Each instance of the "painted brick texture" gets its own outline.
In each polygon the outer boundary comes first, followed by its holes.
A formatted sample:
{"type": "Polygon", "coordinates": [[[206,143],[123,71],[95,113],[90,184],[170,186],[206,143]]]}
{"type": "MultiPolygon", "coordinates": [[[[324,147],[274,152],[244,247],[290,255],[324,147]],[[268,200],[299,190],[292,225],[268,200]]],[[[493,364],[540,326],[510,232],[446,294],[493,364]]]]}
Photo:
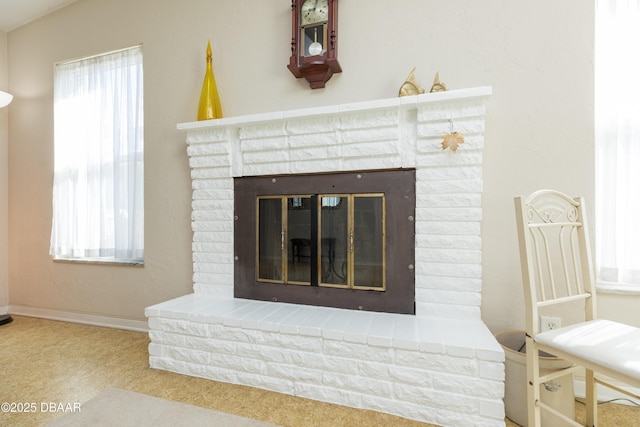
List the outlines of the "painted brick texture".
{"type": "Polygon", "coordinates": [[[353,104],[179,125],[186,131],[193,190],[192,206],[194,294],[147,308],[150,331],[150,366],[219,381],[241,384],[354,407],[377,410],[443,426],[504,426],[504,353],[480,319],[482,280],[481,227],[482,161],[485,103],[490,87],[353,104]],[[357,312],[321,307],[292,306],[285,304],[233,299],[233,177],[247,176],[386,169],[391,168],[416,168],[415,316],[357,312]],[[451,132],[462,132],[465,141],[456,152],[441,149],[442,136],[451,132]]]}
{"type": "Polygon", "coordinates": [[[216,380],[251,386],[333,403],[381,411],[443,426],[503,425],[504,354],[480,320],[457,320],[382,313],[358,312],[329,308],[233,299],[193,294],[146,309],[150,330],[150,365],[155,368],[216,380]]]}
{"type": "Polygon", "coordinates": [[[415,104],[394,100],[385,100],[377,105],[359,104],[353,106],[320,109],[318,114],[299,112],[253,116],[214,126],[190,130],[187,140],[193,182],[194,292],[223,296],[233,296],[233,259],[228,247],[233,243],[233,177],[245,176],[401,168],[416,168],[416,314],[456,318],[479,318],[481,293],[481,242],[480,238],[484,117],[484,97],[450,99],[440,102],[421,102],[415,104]],[[461,132],[466,140],[457,152],[443,151],[441,145],[443,135],[450,132],[461,132]],[[448,278],[458,279],[454,286],[447,286],[448,278]]]}

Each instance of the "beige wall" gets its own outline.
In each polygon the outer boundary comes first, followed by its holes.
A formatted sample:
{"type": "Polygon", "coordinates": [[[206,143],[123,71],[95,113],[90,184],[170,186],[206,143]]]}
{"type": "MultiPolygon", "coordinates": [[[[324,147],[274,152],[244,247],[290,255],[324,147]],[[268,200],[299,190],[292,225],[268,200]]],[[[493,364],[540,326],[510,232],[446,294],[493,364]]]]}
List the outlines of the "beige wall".
{"type": "Polygon", "coordinates": [[[313,91],[287,71],[290,36],[290,1],[188,0],[83,0],[8,34],[10,88],[17,97],[11,108],[9,139],[11,168],[10,173],[10,304],[142,320],[144,307],[191,291],[190,179],[183,133],[175,130],[176,123],[194,120],[204,69],[204,55],[207,39],[212,41],[215,74],[225,115],[230,116],[393,97],[411,68],[416,66],[416,79],[428,88],[436,71],[450,89],[493,85],[493,94],[487,105],[484,182],[483,258],[484,284],[482,310],[484,320],[493,330],[523,326],[522,300],[512,197],[546,186],[594,199],[593,64],[594,4],[582,1],[468,0],[341,1],[339,5],[339,59],[344,72],[334,76],[325,89],[313,91]],[[145,87],[146,267],[135,268],[53,263],[48,253],[51,220],[52,148],[52,72],[54,63],[136,44],[144,44],[145,87]]]}
{"type": "MultiPolygon", "coordinates": [[[[8,303],[8,194],[8,113],[7,108],[0,109],[0,314],[5,314],[8,303]]],[[[8,91],[7,42],[7,34],[0,30],[0,90],[8,91]]]]}

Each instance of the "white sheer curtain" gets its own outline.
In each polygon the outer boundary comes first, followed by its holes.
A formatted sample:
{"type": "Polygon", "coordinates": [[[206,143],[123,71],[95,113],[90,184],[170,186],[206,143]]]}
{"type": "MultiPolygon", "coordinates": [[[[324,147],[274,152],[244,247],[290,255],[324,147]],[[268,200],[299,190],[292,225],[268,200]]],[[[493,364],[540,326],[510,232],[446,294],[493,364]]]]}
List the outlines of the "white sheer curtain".
{"type": "Polygon", "coordinates": [[[56,65],[54,88],[54,119],[55,165],[53,191],[53,217],[50,254],[57,257],[84,258],[106,257],[115,259],[140,260],[144,259],[143,126],[143,83],[142,46],[132,48],[85,59],[56,65]]]}
{"type": "Polygon", "coordinates": [[[595,95],[596,137],[596,262],[600,281],[624,284],[640,285],[640,52],[640,0],[596,0],[595,95]]]}

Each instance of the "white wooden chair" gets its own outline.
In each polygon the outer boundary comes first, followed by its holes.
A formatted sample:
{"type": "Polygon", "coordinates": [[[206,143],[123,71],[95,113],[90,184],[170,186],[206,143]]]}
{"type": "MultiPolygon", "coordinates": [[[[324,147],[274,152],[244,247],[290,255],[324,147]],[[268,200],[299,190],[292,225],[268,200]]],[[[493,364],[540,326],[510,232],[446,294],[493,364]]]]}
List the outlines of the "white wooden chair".
{"type": "MultiPolygon", "coordinates": [[[[601,384],[639,400],[639,396],[611,383],[624,384],[636,389],[640,388],[640,329],[607,320],[597,319],[595,281],[583,198],[573,199],[557,191],[540,190],[527,197],[515,197],[515,203],[526,311],[526,340],[528,423],[529,427],[540,427],[540,410],[548,411],[565,420],[570,425],[581,425],[540,401],[540,385],[555,378],[584,369],[586,390],[586,426],[597,426],[597,384],[601,384]],[[541,333],[540,318],[540,309],[560,304],[571,305],[574,314],[576,305],[584,306],[584,318],[573,324],[541,333]],[[572,367],[540,376],[538,355],[539,349],[573,363],[572,367]]],[[[571,320],[564,316],[562,320],[567,323],[571,320]]]]}

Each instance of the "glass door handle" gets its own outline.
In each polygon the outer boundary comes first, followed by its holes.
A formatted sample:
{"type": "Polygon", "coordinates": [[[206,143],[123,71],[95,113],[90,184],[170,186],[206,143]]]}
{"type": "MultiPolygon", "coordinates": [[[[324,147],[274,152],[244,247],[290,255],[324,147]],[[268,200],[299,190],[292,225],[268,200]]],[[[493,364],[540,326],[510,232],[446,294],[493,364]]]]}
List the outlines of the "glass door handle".
{"type": "Polygon", "coordinates": [[[352,229],[349,234],[350,234],[350,253],[353,253],[354,249],[354,233],[352,229]]]}

